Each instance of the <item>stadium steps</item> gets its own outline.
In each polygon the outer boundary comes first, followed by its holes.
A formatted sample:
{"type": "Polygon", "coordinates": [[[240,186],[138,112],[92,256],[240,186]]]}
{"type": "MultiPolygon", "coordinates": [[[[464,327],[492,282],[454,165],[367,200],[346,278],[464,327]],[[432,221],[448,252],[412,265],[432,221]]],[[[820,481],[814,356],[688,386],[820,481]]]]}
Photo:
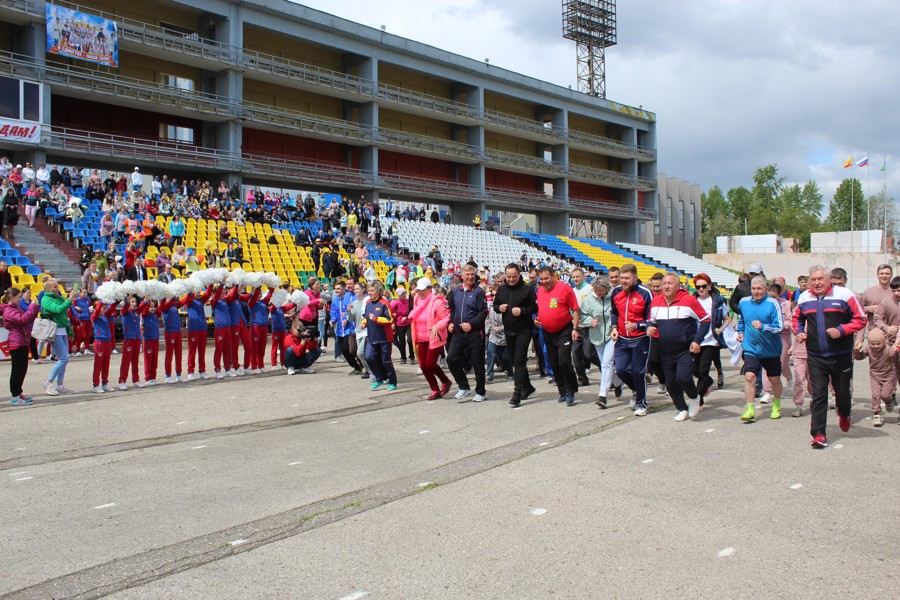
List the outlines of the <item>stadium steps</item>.
{"type": "Polygon", "coordinates": [[[738,275],[732,272],[682,252],[669,248],[620,242],[616,244],[627,251],[634,253],[688,275],[692,277],[700,273],[707,273],[716,285],[732,290],[738,284],[738,275]]]}
{"type": "MultiPolygon", "coordinates": [[[[66,289],[71,289],[73,284],[80,283],[81,277],[81,270],[79,265],[68,252],[63,252],[57,245],[58,241],[48,238],[48,233],[41,229],[47,229],[51,233],[58,236],[42,219],[36,219],[34,229],[28,227],[26,219],[22,218],[16,228],[15,247],[23,254],[29,257],[32,263],[41,267],[42,271],[51,274],[65,285],[66,289]]],[[[70,242],[62,242],[71,246],[70,242]]],[[[79,251],[73,250],[76,255],[79,251]]]]}

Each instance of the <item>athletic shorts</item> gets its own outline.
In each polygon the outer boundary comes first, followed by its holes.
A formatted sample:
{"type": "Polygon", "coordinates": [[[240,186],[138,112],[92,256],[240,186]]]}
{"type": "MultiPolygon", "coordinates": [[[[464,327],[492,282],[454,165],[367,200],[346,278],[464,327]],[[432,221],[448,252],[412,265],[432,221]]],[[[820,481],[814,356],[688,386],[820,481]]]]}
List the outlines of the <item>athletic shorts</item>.
{"type": "Polygon", "coordinates": [[[771,377],[780,376],[782,373],[782,366],[780,357],[760,358],[755,356],[743,354],[745,373],[754,373],[758,378],[764,368],[767,376],[771,377]]]}

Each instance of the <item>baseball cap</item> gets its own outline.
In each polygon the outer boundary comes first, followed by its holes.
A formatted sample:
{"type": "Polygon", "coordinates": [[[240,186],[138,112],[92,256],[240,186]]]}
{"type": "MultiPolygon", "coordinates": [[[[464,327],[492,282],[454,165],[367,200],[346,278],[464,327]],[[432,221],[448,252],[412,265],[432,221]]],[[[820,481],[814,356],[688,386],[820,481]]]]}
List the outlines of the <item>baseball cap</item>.
{"type": "Polygon", "coordinates": [[[756,263],[751,263],[747,268],[747,273],[764,273],[763,268],[760,264],[756,263]]]}
{"type": "Polygon", "coordinates": [[[431,281],[427,278],[423,277],[418,280],[416,287],[417,290],[421,291],[432,287],[431,281]]]}

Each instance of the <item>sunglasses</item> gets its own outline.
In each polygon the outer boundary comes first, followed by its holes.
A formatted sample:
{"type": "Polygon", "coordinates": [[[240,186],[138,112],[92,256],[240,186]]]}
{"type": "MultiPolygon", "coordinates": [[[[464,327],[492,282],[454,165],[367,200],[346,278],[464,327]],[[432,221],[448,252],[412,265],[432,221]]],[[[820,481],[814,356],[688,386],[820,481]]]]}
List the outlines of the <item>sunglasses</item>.
{"type": "Polygon", "coordinates": [[[708,289],[709,286],[706,284],[702,284],[704,285],[698,285],[697,284],[696,289],[700,290],[701,289],[708,289]]]}

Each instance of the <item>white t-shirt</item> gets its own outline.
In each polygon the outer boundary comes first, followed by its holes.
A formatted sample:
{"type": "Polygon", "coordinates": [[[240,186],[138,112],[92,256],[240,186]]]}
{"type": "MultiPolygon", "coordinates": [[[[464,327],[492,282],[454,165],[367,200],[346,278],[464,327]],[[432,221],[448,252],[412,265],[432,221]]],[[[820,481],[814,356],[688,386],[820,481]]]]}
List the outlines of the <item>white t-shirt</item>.
{"type": "Polygon", "coordinates": [[[698,297],[699,302],[710,316],[711,320],[710,323],[710,327],[706,335],[701,342],[701,346],[714,346],[719,344],[713,337],[714,328],[712,324],[713,320],[712,310],[713,306],[713,300],[711,296],[708,296],[704,299],[698,297]]]}

